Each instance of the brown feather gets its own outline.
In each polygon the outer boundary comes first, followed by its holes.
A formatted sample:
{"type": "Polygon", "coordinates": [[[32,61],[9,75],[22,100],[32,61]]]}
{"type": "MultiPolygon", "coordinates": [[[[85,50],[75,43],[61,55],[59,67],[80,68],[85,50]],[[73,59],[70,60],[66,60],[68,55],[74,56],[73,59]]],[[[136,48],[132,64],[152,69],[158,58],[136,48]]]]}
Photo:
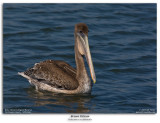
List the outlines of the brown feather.
{"type": "Polygon", "coordinates": [[[62,61],[47,60],[39,63],[36,63],[34,67],[29,69],[28,70],[24,72],[24,74],[32,78],[44,83],[48,84],[57,88],[59,88],[69,90],[73,90],[77,88],[79,84],[76,78],[76,70],[73,68],[68,64],[62,61]]]}

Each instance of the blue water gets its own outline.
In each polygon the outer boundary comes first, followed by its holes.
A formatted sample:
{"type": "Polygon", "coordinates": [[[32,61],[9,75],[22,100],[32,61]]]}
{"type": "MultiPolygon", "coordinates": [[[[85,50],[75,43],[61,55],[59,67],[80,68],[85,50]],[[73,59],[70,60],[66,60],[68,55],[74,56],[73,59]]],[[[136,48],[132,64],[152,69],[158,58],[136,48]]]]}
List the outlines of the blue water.
{"type": "Polygon", "coordinates": [[[156,61],[157,57],[156,52],[157,41],[156,37],[157,33],[156,22],[157,24],[156,9],[157,9],[156,4],[3,4],[3,113],[25,113],[19,111],[20,109],[25,110],[25,109],[29,110],[29,113],[156,113],[157,109],[157,94],[156,61]],[[17,72],[25,71],[27,68],[32,67],[35,63],[49,59],[58,60],[64,60],[72,66],[75,67],[74,49],[74,25],[80,22],[82,22],[87,24],[89,28],[89,40],[91,53],[97,79],[97,82],[93,86],[91,95],[73,95],[55,94],[47,92],[39,92],[29,85],[28,81],[24,78],[18,75],[17,72]]]}

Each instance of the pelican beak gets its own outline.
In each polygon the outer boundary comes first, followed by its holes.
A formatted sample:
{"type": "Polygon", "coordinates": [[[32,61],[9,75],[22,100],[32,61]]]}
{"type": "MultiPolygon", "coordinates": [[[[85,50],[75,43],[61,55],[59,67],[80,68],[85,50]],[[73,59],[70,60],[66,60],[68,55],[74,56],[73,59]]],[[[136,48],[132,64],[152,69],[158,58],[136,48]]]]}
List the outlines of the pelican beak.
{"type": "Polygon", "coordinates": [[[88,36],[83,33],[79,33],[79,31],[77,34],[79,38],[81,49],[81,54],[83,55],[84,54],[86,58],[90,71],[91,76],[94,83],[95,85],[96,79],[96,78],[93,65],[91,56],[90,51],[88,39],[88,36]]]}

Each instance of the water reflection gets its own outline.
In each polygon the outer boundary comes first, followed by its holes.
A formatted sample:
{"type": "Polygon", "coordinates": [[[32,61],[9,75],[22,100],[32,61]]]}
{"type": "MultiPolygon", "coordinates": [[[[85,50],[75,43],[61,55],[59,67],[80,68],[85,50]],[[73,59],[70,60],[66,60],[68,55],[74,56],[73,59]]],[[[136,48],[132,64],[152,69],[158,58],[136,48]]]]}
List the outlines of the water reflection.
{"type": "Polygon", "coordinates": [[[32,99],[34,102],[34,107],[40,107],[40,109],[43,105],[51,110],[53,110],[53,114],[56,107],[64,107],[65,112],[70,113],[89,113],[91,109],[91,107],[93,108],[94,106],[90,106],[86,105],[91,102],[90,101],[95,97],[89,94],[81,95],[71,95],[61,94],[57,94],[49,92],[43,91],[38,91],[33,87],[31,87],[27,89],[27,93],[30,99],[32,99]]]}

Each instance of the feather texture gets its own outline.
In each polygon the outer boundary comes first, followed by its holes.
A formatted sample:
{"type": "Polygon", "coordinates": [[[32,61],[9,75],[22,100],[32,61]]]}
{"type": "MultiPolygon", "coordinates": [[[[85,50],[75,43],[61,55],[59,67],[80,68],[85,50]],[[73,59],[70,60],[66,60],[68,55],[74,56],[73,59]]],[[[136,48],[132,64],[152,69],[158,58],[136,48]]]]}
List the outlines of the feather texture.
{"type": "Polygon", "coordinates": [[[24,72],[24,75],[28,76],[31,80],[37,80],[39,82],[45,83],[51,86],[54,86],[55,88],[69,90],[73,90],[77,88],[78,86],[79,85],[77,80],[76,79],[76,70],[68,64],[62,61],[47,60],[39,63],[37,63],[33,66],[35,67],[29,69],[24,72]]]}

